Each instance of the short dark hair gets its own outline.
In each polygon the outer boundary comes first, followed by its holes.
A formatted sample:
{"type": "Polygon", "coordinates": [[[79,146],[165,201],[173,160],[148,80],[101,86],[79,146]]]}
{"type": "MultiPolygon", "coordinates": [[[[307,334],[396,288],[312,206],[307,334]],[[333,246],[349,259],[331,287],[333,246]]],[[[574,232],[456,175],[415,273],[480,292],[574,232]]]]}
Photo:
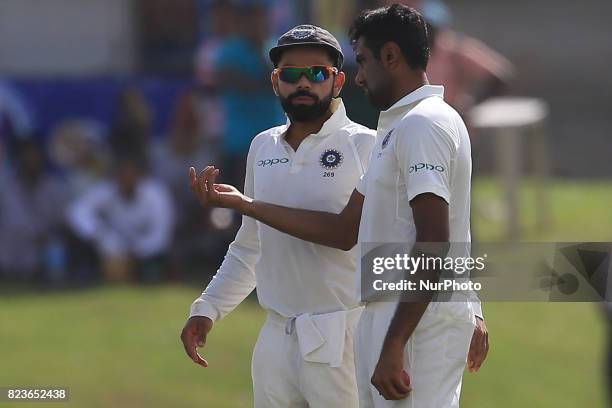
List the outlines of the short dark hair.
{"type": "Polygon", "coordinates": [[[414,9],[400,4],[393,5],[362,12],[355,20],[349,31],[349,36],[353,44],[362,36],[366,46],[372,50],[376,58],[380,60],[380,52],[385,43],[392,41],[398,45],[407,63],[414,69],[426,70],[430,53],[426,23],[421,14],[414,9]]]}

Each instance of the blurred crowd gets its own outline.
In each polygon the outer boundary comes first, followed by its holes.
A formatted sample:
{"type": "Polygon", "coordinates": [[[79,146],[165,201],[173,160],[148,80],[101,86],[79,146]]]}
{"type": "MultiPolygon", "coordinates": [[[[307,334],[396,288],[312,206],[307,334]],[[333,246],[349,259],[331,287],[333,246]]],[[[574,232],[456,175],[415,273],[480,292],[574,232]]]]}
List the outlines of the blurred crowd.
{"type": "MultiPolygon", "coordinates": [[[[71,119],[58,123],[47,138],[19,133],[13,123],[18,119],[11,110],[5,110],[2,131],[2,170],[0,175],[0,270],[6,280],[41,280],[47,283],[63,283],[86,284],[101,280],[154,282],[179,278],[181,273],[193,265],[193,260],[211,251],[218,252],[202,239],[213,226],[210,215],[200,208],[190,192],[187,180],[187,166],[213,162],[219,154],[219,147],[204,129],[197,92],[190,89],[181,94],[177,101],[169,133],[161,137],[151,136],[152,115],[146,100],[137,88],[127,88],[119,95],[117,116],[107,132],[85,120],[71,119]]],[[[233,222],[229,221],[216,222],[221,229],[230,227],[233,222]]],[[[215,234],[218,242],[224,235],[215,234]]]]}
{"type": "MultiPolygon", "coordinates": [[[[214,163],[222,168],[221,180],[241,187],[250,140],[259,132],[286,120],[268,82],[271,68],[266,52],[279,34],[296,24],[310,21],[330,29],[341,41],[347,56],[345,70],[352,79],[355,68],[345,29],[359,10],[388,3],[384,1],[361,1],[263,2],[221,0],[201,2],[178,2],[194,5],[206,3],[199,41],[192,41],[197,30],[179,29],[181,21],[164,22],[160,1],[149,1],[143,12],[151,24],[147,57],[152,67],[168,67],[175,75],[179,50],[190,49],[191,85],[176,97],[168,131],[155,135],[152,103],[137,86],[128,85],[116,96],[114,119],[102,125],[86,118],[74,117],[69,113],[44,134],[38,134],[36,118],[10,83],[0,84],[0,275],[3,279],[77,285],[99,282],[157,282],[179,279],[206,266],[218,264],[240,221],[233,213],[220,209],[209,212],[200,207],[188,184],[187,169],[214,163]]],[[[410,5],[421,8],[430,24],[432,53],[429,71],[431,83],[444,84],[448,101],[463,114],[481,100],[501,92],[513,73],[509,62],[480,42],[450,30],[450,12],[440,1],[411,1],[410,5]]],[[[354,83],[348,80],[344,95],[352,119],[375,127],[376,113],[362,108],[366,98],[352,98],[354,83]]],[[[189,8],[178,14],[193,19],[189,8]]]]}

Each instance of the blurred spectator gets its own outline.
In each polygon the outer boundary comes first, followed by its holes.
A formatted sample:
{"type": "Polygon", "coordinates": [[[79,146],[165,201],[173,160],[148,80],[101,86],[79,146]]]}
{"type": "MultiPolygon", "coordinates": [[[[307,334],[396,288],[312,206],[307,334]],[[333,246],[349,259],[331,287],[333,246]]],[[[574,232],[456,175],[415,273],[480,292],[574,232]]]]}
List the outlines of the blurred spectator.
{"type": "Polygon", "coordinates": [[[103,273],[108,281],[123,282],[135,279],[147,282],[159,281],[164,271],[165,259],[172,237],[175,214],[170,195],[163,184],[146,173],[146,162],[143,156],[131,155],[117,158],[112,179],[98,183],[71,205],[68,211],[68,220],[76,235],[83,240],[93,245],[100,259],[103,273]]]}
{"type": "Polygon", "coordinates": [[[169,136],[155,143],[151,153],[153,173],[168,186],[173,197],[176,209],[176,227],[170,255],[173,272],[177,274],[187,268],[193,261],[194,253],[199,250],[202,242],[202,236],[206,229],[208,222],[208,213],[202,209],[190,188],[187,175],[188,167],[193,166],[201,170],[205,165],[216,162],[217,156],[216,145],[203,138],[203,131],[198,110],[198,99],[195,92],[190,90],[182,94],[179,99],[174,114],[172,126],[169,136]]]}
{"type": "Polygon", "coordinates": [[[32,116],[30,111],[17,91],[7,84],[0,82],[0,172],[7,171],[6,166],[8,166],[7,150],[13,142],[19,138],[32,133],[34,129],[32,116]]]}
{"type": "Polygon", "coordinates": [[[219,88],[223,93],[223,104],[226,121],[223,144],[223,150],[225,157],[224,166],[226,170],[221,178],[242,187],[247,153],[252,139],[258,132],[278,124],[283,118],[281,109],[271,89],[270,80],[271,67],[267,61],[265,45],[268,35],[267,11],[265,7],[254,5],[245,5],[237,10],[238,31],[223,42],[219,49],[214,69],[217,74],[219,88]]]}
{"type": "Polygon", "coordinates": [[[61,229],[66,196],[63,185],[59,180],[45,172],[46,159],[44,149],[38,142],[31,139],[15,141],[10,151],[15,160],[15,168],[6,167],[0,177],[0,272],[7,277],[23,280],[39,277],[56,278],[58,274],[62,274],[65,266],[62,257],[61,229]]]}
{"type": "MultiPolygon", "coordinates": [[[[445,86],[444,97],[445,101],[451,105],[460,113],[464,115],[475,105],[490,97],[502,93],[514,73],[512,64],[504,57],[490,48],[480,41],[465,34],[453,31],[450,27],[451,17],[451,12],[444,2],[440,0],[404,0],[403,3],[420,10],[428,23],[431,52],[427,70],[427,75],[430,83],[445,86]]],[[[382,3],[390,3],[388,0],[382,3]]]]}
{"type": "Polygon", "coordinates": [[[113,155],[141,155],[147,151],[151,135],[153,119],[151,109],[141,91],[135,87],[127,87],[120,93],[118,103],[118,110],[115,121],[110,135],[109,142],[113,155]]]}
{"type": "Polygon", "coordinates": [[[193,51],[197,43],[198,26],[197,17],[197,6],[195,0],[142,0],[137,0],[135,5],[139,22],[140,33],[139,37],[142,56],[141,66],[143,71],[170,74],[177,74],[181,75],[188,74],[191,69],[193,51]]]}
{"type": "Polygon", "coordinates": [[[110,156],[105,140],[105,129],[103,125],[95,120],[81,119],[68,119],[59,123],[52,129],[50,137],[50,151],[53,164],[61,169],[69,188],[69,195],[73,199],[81,195],[87,189],[105,176],[109,166],[110,156]]]}
{"type": "Polygon", "coordinates": [[[430,39],[431,55],[428,67],[427,74],[431,83],[445,85],[445,100],[462,114],[466,113],[475,105],[490,97],[502,93],[513,74],[512,64],[504,57],[490,48],[480,41],[464,34],[452,31],[449,27],[450,19],[450,12],[443,2],[436,0],[428,0],[423,3],[422,7],[423,13],[428,23],[430,39]]]}
{"type": "Polygon", "coordinates": [[[205,137],[212,139],[221,139],[224,128],[224,113],[219,92],[217,74],[215,70],[215,63],[219,50],[225,39],[236,31],[236,19],[234,7],[228,0],[216,0],[211,6],[207,19],[209,30],[208,34],[196,53],[195,58],[195,74],[197,86],[201,92],[201,98],[203,121],[206,125],[205,130],[205,137]]]}
{"type": "Polygon", "coordinates": [[[196,81],[198,85],[206,89],[212,88],[216,88],[214,62],[219,49],[224,39],[234,34],[237,30],[236,23],[236,16],[233,4],[227,0],[215,0],[210,7],[210,11],[206,16],[206,25],[209,30],[204,40],[197,50],[194,60],[196,81]]]}

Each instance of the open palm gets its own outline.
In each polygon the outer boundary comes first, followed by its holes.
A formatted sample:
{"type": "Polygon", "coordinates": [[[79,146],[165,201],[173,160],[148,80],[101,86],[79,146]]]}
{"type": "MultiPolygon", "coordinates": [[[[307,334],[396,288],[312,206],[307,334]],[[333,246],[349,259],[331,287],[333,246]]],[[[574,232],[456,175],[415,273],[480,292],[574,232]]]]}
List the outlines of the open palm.
{"type": "Polygon", "coordinates": [[[248,199],[239,191],[234,186],[227,184],[219,184],[215,183],[220,171],[213,166],[208,166],[198,174],[193,166],[189,169],[190,184],[191,188],[198,198],[201,204],[205,207],[219,207],[239,210],[241,205],[248,199]]]}

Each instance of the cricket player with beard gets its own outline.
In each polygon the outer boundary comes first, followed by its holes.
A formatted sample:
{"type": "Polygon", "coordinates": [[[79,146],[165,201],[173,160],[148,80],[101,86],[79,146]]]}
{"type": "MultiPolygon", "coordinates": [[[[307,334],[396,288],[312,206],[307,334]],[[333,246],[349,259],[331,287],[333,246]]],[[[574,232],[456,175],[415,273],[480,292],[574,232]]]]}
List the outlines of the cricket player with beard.
{"type": "MultiPolygon", "coordinates": [[[[181,335],[187,354],[197,363],[207,367],[207,363],[198,353],[195,347],[203,345],[214,323],[234,309],[256,286],[259,301],[268,314],[253,352],[252,367],[255,406],[263,408],[312,407],[358,407],[358,400],[353,353],[353,334],[362,311],[354,290],[356,268],[354,251],[345,251],[311,243],[290,236],[246,216],[216,275],[202,294],[192,305],[190,315],[181,335]]],[[[276,47],[269,52],[275,68],[271,75],[272,86],[288,117],[288,123],[265,131],[254,137],[248,155],[244,190],[247,195],[279,205],[320,211],[339,212],[346,204],[365,169],[375,142],[375,132],[350,120],[339,96],[346,77],[341,70],[344,58],[338,41],[326,30],[310,25],[300,25],[281,36],[276,47]]],[[[197,177],[192,167],[192,178],[197,177]]]]}
{"type": "MultiPolygon", "coordinates": [[[[470,243],[469,209],[470,205],[471,154],[468,134],[462,119],[443,99],[443,86],[430,86],[425,75],[429,54],[426,25],[421,15],[413,9],[396,4],[391,6],[365,12],[356,19],[350,31],[359,67],[356,79],[374,105],[381,109],[376,142],[368,170],[353,192],[346,206],[341,211],[326,211],[307,209],[302,205],[287,206],[239,192],[232,186],[214,183],[220,171],[209,165],[198,177],[192,172],[192,183],[204,205],[233,208],[250,218],[293,236],[322,245],[348,250],[358,242],[400,242],[411,248],[414,256],[428,255],[418,243],[470,243]]],[[[366,304],[355,337],[356,373],[361,407],[455,408],[459,406],[462,377],[466,362],[470,371],[478,370],[488,352],[488,335],[478,305],[467,297],[451,302],[431,302],[431,294],[417,302],[370,302],[366,304]]]]}

